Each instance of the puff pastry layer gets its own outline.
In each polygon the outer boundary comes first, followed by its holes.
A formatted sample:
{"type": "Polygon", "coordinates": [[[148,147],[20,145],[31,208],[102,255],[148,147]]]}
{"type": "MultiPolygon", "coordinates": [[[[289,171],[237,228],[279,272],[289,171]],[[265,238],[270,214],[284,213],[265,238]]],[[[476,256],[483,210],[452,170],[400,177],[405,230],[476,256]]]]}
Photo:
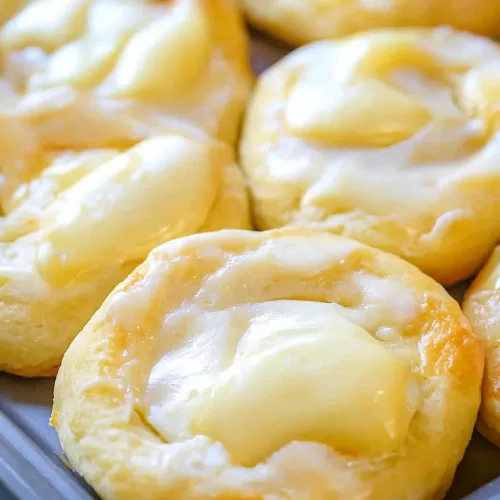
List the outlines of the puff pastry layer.
{"type": "Polygon", "coordinates": [[[0,9],[0,22],[11,15],[0,31],[0,48],[2,52],[0,90],[1,113],[26,117],[38,126],[43,126],[51,145],[57,147],[73,147],[76,136],[80,147],[113,147],[140,140],[163,131],[167,127],[199,126],[210,135],[229,142],[234,142],[251,83],[246,33],[234,0],[34,0],[29,2],[14,2],[0,9]]]}
{"type": "Polygon", "coordinates": [[[66,348],[113,288],[159,244],[180,236],[223,228],[250,228],[248,203],[242,174],[234,163],[232,150],[228,146],[204,137],[170,134],[147,139],[130,148],[118,149],[57,150],[44,147],[32,130],[10,119],[5,126],[0,125],[0,157],[4,178],[0,193],[0,201],[4,215],[0,220],[0,370],[27,376],[50,375],[54,373],[66,348]]]}
{"type": "Polygon", "coordinates": [[[356,239],[404,257],[441,282],[449,284],[472,275],[487,258],[500,236],[500,220],[496,215],[500,210],[500,143],[498,113],[500,102],[500,47],[487,39],[443,28],[431,30],[397,30],[373,32],[338,41],[317,42],[296,50],[262,75],[249,108],[241,145],[242,164],[248,176],[254,200],[255,218],[258,228],[267,229],[292,224],[321,228],[356,239]]]}
{"type": "Polygon", "coordinates": [[[298,45],[317,40],[335,38],[373,29],[405,27],[436,27],[442,25],[450,25],[456,28],[485,35],[498,35],[500,31],[500,9],[497,0],[320,0],[241,0],[252,24],[274,36],[294,45],[298,45]]]}
{"type": "Polygon", "coordinates": [[[288,228],[271,232],[224,231],[178,239],[153,250],[146,261],[115,289],[66,352],[57,378],[52,423],[73,466],[106,498],[123,499],[136,497],[197,499],[360,498],[439,498],[444,495],[471,435],[479,403],[483,358],[480,342],[473,336],[459,306],[436,282],[396,256],[326,233],[288,228]]]}
{"type": "Polygon", "coordinates": [[[463,306],[464,312],[470,321],[473,331],[481,337],[485,350],[485,372],[483,380],[482,401],[478,423],[479,430],[491,441],[500,447],[500,247],[497,247],[487,264],[473,283],[466,295],[463,306]]]}

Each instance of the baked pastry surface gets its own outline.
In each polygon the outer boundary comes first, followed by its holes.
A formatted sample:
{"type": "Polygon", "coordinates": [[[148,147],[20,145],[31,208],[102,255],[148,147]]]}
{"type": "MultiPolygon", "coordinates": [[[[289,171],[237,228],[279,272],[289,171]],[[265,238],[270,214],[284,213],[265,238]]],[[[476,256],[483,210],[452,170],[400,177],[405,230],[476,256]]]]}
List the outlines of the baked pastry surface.
{"type": "Polygon", "coordinates": [[[250,228],[248,202],[242,174],[234,163],[233,152],[223,142],[234,143],[251,84],[247,40],[238,5],[233,0],[18,0],[0,8],[0,162],[2,177],[0,194],[0,370],[27,376],[54,375],[65,349],[110,292],[157,245],[179,236],[224,228],[250,228]]]}
{"type": "Polygon", "coordinates": [[[445,28],[426,30],[393,30],[372,32],[337,41],[317,42],[296,50],[264,73],[260,78],[248,110],[240,148],[242,165],[248,177],[253,197],[256,224],[261,230],[292,224],[328,230],[402,256],[442,283],[449,284],[473,275],[485,261],[500,237],[500,163],[500,140],[497,113],[500,102],[500,47],[490,40],[445,28]]]}
{"type": "Polygon", "coordinates": [[[254,26],[293,45],[299,45],[317,40],[341,37],[364,31],[385,28],[412,27],[434,27],[446,25],[484,35],[498,35],[500,31],[500,8],[497,0],[319,0],[241,0],[250,21],[254,26]]]}
{"type": "Polygon", "coordinates": [[[287,228],[270,232],[225,231],[182,238],[154,249],[146,261],[116,288],[67,350],[57,378],[52,420],[71,463],[103,498],[137,498],[138,493],[149,498],[228,499],[320,498],[324,499],[441,498],[447,489],[471,435],[479,404],[484,355],[457,303],[436,282],[397,257],[337,236],[304,229],[287,228]]]}
{"type": "Polygon", "coordinates": [[[4,178],[0,193],[0,201],[4,215],[0,220],[0,370],[27,376],[54,375],[66,348],[115,286],[159,244],[180,236],[223,228],[250,228],[249,207],[242,173],[235,164],[231,147],[202,136],[194,137],[171,134],[147,139],[130,148],[117,149],[58,150],[45,148],[28,129],[11,120],[5,127],[0,126],[0,157],[4,178]]]}
{"type": "Polygon", "coordinates": [[[483,381],[481,409],[477,425],[482,434],[498,446],[500,446],[500,246],[493,253],[489,261],[470,287],[465,297],[463,309],[471,324],[473,330],[483,341],[485,352],[485,371],[483,381]]]}
{"type": "Polygon", "coordinates": [[[233,0],[38,0],[29,2],[17,2],[17,6],[27,4],[12,15],[16,1],[7,11],[3,6],[0,15],[12,14],[0,31],[0,46],[3,56],[0,86],[0,100],[10,98],[11,103],[2,103],[1,113],[27,117],[35,124],[43,127],[53,147],[73,147],[76,136],[80,147],[114,147],[137,141],[162,132],[166,128],[195,126],[224,141],[234,142],[252,81],[248,53],[248,41],[238,7],[233,0]]]}

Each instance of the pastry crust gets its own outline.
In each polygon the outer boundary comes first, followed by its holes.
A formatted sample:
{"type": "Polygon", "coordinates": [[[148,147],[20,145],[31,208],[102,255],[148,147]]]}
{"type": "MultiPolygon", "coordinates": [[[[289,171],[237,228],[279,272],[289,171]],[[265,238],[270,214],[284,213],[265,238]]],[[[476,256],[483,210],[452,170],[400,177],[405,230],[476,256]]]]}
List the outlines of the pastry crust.
{"type": "Polygon", "coordinates": [[[372,32],[337,41],[317,42],[296,50],[262,75],[248,110],[241,145],[241,163],[249,179],[256,225],[263,230],[291,224],[328,230],[402,256],[443,284],[451,284],[474,274],[485,261],[500,237],[500,169],[498,161],[500,138],[496,111],[500,102],[500,48],[493,41],[440,27],[433,30],[399,30],[372,32]]]}
{"type": "Polygon", "coordinates": [[[56,381],[52,420],[70,462],[104,499],[125,499],[145,495],[149,498],[220,499],[319,498],[323,499],[442,498],[471,436],[479,404],[484,353],[456,302],[436,282],[397,257],[337,236],[305,229],[287,228],[270,232],[225,231],[182,238],[154,249],[145,262],[117,287],[67,350],[56,381]]]}
{"type": "Polygon", "coordinates": [[[241,0],[250,21],[255,27],[293,45],[299,45],[318,40],[341,37],[364,31],[385,28],[412,27],[436,27],[442,25],[448,25],[463,30],[485,35],[497,36],[500,31],[500,10],[497,0],[344,0],[241,0]]]}
{"type": "Polygon", "coordinates": [[[44,148],[26,128],[9,121],[1,130],[0,158],[5,178],[0,194],[0,198],[5,215],[1,220],[0,233],[0,370],[26,376],[46,376],[55,374],[63,354],[72,340],[99,307],[108,293],[138,265],[155,246],[171,239],[200,231],[209,231],[225,228],[250,228],[249,207],[242,173],[236,165],[230,147],[203,136],[191,136],[173,133],[148,139],[126,149],[94,149],[63,151],[44,148]]]}
{"type": "Polygon", "coordinates": [[[481,433],[496,445],[500,447],[500,247],[497,247],[486,265],[470,287],[464,299],[463,309],[471,324],[473,330],[482,340],[485,351],[485,370],[482,389],[482,400],[479,418],[477,426],[481,433]]]}
{"type": "MultiPolygon", "coordinates": [[[[210,135],[231,143],[235,141],[253,77],[249,65],[248,38],[235,0],[37,0],[17,3],[18,10],[0,30],[0,45],[3,56],[0,96],[2,100],[2,115],[22,117],[42,128],[51,147],[75,147],[75,136],[79,147],[121,147],[173,128],[199,127],[210,135]]],[[[1,7],[0,21],[14,10],[9,1],[9,10],[1,7]]]]}
{"type": "Polygon", "coordinates": [[[249,65],[247,38],[238,7],[233,0],[52,0],[18,1],[0,8],[0,51],[2,55],[0,86],[0,160],[2,176],[0,234],[0,370],[26,376],[54,375],[66,348],[111,291],[155,246],[171,239],[202,231],[251,227],[245,183],[228,143],[234,143],[252,80],[249,65]]]}

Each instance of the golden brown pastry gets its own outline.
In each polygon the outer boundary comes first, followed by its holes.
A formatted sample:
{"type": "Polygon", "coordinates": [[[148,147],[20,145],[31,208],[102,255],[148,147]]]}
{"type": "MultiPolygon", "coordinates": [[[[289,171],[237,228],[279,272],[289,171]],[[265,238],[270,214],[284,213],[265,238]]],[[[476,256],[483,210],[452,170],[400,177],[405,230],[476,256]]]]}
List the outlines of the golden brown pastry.
{"type": "Polygon", "coordinates": [[[4,0],[0,6],[0,29],[3,24],[7,22],[10,18],[18,12],[27,4],[29,0],[4,0]]]}
{"type": "Polygon", "coordinates": [[[234,162],[232,150],[211,138],[234,142],[251,82],[246,36],[237,4],[232,0],[22,0],[0,7],[0,54],[0,166],[2,177],[0,192],[0,369],[25,376],[54,375],[66,348],[111,290],[159,244],[180,236],[223,228],[251,228],[244,179],[234,162]]]}
{"type": "Polygon", "coordinates": [[[500,142],[498,112],[500,108],[500,48],[494,41],[442,28],[431,30],[399,30],[371,32],[343,40],[319,42],[298,49],[264,73],[259,82],[248,111],[241,146],[241,161],[249,179],[253,197],[256,223],[261,230],[289,224],[313,227],[350,237],[402,256],[442,283],[449,284],[470,276],[483,264],[500,237],[500,142]]]}
{"type": "Polygon", "coordinates": [[[474,337],[457,303],[437,283],[400,258],[337,236],[303,229],[286,229],[269,232],[225,231],[177,239],[155,249],[143,264],[115,289],[66,352],[57,378],[52,422],[72,464],[104,499],[130,499],[142,496],[151,499],[318,499],[443,498],[471,435],[479,404],[483,357],[480,342],[474,337]]]}
{"type": "Polygon", "coordinates": [[[487,438],[500,447],[500,247],[497,247],[487,264],[473,283],[466,295],[463,306],[464,311],[470,322],[473,330],[482,339],[485,350],[485,370],[482,391],[482,402],[478,424],[479,429],[487,438]]]}
{"type": "Polygon", "coordinates": [[[9,120],[10,129],[0,126],[0,157],[4,178],[0,193],[0,202],[5,215],[0,221],[0,369],[25,376],[54,375],[65,350],[111,290],[159,244],[180,236],[223,228],[250,228],[248,203],[242,174],[234,163],[233,154],[229,147],[202,136],[191,136],[172,133],[147,139],[128,149],[94,149],[63,151],[43,147],[27,129],[14,127],[15,122],[9,120]]]}
{"type": "MultiPolygon", "coordinates": [[[[0,102],[9,97],[15,100],[2,103],[1,114],[27,117],[35,124],[42,127],[52,147],[73,147],[76,136],[80,147],[96,147],[123,146],[161,132],[164,128],[198,126],[214,137],[230,142],[234,142],[251,82],[246,35],[235,0],[32,0],[0,29],[0,49],[3,55],[0,85],[0,102]]],[[[0,9],[0,20],[13,12],[3,5],[0,9]]]]}
{"type": "Polygon", "coordinates": [[[254,26],[293,45],[299,45],[316,40],[341,37],[363,31],[382,28],[413,27],[434,27],[442,25],[449,25],[461,29],[485,35],[498,35],[500,31],[500,5],[497,0],[241,0],[249,19],[254,26]]]}

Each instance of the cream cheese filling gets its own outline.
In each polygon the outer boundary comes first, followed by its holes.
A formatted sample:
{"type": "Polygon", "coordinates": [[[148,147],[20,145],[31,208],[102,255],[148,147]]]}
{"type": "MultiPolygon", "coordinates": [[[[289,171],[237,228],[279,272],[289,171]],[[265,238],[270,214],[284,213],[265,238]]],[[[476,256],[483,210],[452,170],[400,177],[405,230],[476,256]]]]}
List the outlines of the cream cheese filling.
{"type": "Polygon", "coordinates": [[[166,441],[178,442],[201,434],[223,444],[235,464],[254,466],[292,441],[306,441],[324,444],[344,454],[372,454],[392,451],[404,442],[416,405],[418,390],[408,362],[370,334],[341,315],[337,305],[308,301],[280,300],[237,306],[220,311],[200,312],[198,308],[182,309],[167,321],[168,335],[180,339],[178,345],[162,356],[152,367],[143,403],[147,420],[166,441]]]}

